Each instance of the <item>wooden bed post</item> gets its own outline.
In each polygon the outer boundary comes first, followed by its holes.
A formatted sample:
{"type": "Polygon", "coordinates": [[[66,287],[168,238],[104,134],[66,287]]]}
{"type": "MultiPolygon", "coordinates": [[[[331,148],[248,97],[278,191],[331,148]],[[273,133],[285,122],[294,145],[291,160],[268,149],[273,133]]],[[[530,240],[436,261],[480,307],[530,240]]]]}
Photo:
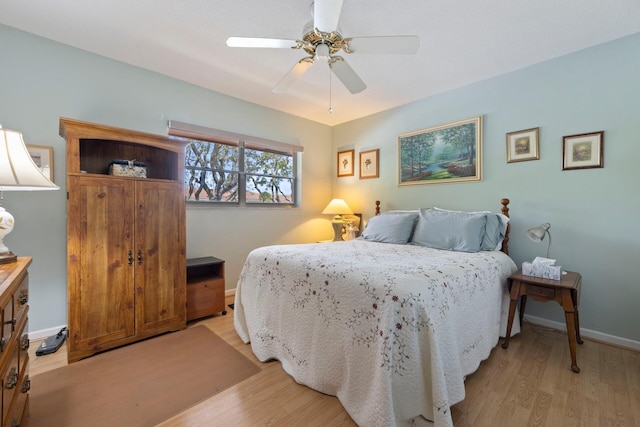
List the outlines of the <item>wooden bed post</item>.
{"type": "MultiPolygon", "coordinates": [[[[508,255],[509,253],[508,247],[510,227],[510,224],[507,224],[507,227],[504,240],[503,239],[502,247],[501,251],[508,255]]],[[[501,210],[503,215],[509,217],[509,210],[508,205],[510,201],[508,198],[505,198],[501,199],[502,208],[501,210]]]]}
{"type": "Polygon", "coordinates": [[[380,202],[381,201],[377,200],[375,202],[376,207],[375,208],[375,214],[376,216],[380,214],[380,202]]]}

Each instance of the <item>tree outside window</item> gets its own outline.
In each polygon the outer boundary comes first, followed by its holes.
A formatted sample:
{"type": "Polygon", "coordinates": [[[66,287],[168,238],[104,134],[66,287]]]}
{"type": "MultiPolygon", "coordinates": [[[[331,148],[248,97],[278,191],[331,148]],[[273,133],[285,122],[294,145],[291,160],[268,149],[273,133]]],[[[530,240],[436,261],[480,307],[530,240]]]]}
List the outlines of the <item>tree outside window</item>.
{"type": "Polygon", "coordinates": [[[241,141],[237,146],[214,142],[192,139],[186,148],[185,165],[185,188],[187,202],[212,202],[234,204],[295,205],[296,176],[295,153],[285,153],[276,151],[248,148],[241,141]]]}

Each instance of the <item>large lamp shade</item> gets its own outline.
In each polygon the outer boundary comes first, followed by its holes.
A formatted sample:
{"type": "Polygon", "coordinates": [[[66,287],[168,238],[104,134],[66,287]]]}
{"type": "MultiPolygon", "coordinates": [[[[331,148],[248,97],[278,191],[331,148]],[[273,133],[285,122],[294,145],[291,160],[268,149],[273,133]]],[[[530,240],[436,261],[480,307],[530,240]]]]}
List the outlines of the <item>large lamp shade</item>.
{"type": "MultiPolygon", "coordinates": [[[[3,192],[8,191],[56,190],[60,188],[49,180],[34,162],[26,147],[21,133],[16,131],[0,128],[0,203],[3,192]]],[[[14,229],[14,217],[0,205],[0,264],[16,261],[16,257],[3,242],[4,237],[14,229]]]]}

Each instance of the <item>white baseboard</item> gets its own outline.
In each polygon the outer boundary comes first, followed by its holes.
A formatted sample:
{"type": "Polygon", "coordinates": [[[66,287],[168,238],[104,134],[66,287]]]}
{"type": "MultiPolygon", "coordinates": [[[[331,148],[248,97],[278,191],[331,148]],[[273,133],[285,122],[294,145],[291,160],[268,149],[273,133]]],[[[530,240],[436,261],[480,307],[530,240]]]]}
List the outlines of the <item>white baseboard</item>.
{"type": "MultiPolygon", "coordinates": [[[[603,333],[587,329],[581,327],[580,330],[581,337],[593,339],[593,340],[636,351],[640,351],[640,342],[603,333]]],[[[524,319],[534,324],[535,324],[559,330],[566,331],[566,324],[537,317],[528,315],[525,314],[524,319]]]]}
{"type": "Polygon", "coordinates": [[[236,291],[235,287],[234,289],[226,290],[225,293],[225,297],[232,296],[234,296],[236,292],[236,291]]]}
{"type": "Polygon", "coordinates": [[[62,328],[66,327],[66,325],[62,325],[62,326],[36,331],[29,331],[28,336],[29,336],[29,340],[36,340],[46,338],[50,336],[58,334],[62,328]]]}

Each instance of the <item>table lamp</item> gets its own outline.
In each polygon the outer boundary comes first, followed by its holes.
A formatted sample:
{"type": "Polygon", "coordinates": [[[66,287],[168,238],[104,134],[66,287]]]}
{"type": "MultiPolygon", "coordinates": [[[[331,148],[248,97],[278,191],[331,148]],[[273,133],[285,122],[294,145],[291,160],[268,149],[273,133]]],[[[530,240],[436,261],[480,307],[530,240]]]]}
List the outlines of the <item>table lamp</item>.
{"type": "Polygon", "coordinates": [[[352,211],[343,199],[333,199],[327,206],[323,211],[322,214],[335,215],[332,221],[332,223],[334,230],[334,237],[333,241],[342,241],[342,230],[346,222],[341,215],[351,215],[354,213],[352,211]]]}
{"type": "Polygon", "coordinates": [[[551,241],[551,236],[549,231],[550,227],[550,223],[545,223],[540,226],[528,229],[527,234],[530,239],[536,242],[542,242],[546,234],[550,235],[549,236],[548,248],[547,251],[546,258],[549,258],[551,241]]]}
{"type": "MultiPolygon", "coordinates": [[[[5,129],[0,126],[0,204],[3,199],[3,191],[12,191],[56,190],[60,188],[49,180],[33,161],[26,147],[21,132],[5,129]]],[[[0,205],[0,264],[15,262],[17,258],[2,241],[14,228],[14,217],[0,205]]]]}

